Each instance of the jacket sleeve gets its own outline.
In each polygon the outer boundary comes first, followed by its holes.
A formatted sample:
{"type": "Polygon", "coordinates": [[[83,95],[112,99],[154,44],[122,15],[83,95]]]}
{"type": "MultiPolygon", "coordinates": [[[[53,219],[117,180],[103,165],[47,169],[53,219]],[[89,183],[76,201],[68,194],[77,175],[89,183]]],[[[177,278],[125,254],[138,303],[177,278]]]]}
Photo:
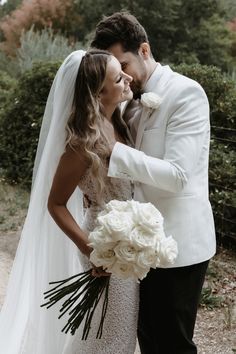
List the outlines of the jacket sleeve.
{"type": "Polygon", "coordinates": [[[197,84],[187,88],[176,98],[175,109],[169,117],[166,131],[165,144],[165,151],[163,159],[148,156],[143,152],[120,143],[116,143],[112,152],[109,165],[108,176],[112,177],[125,178],[136,181],[156,187],[160,189],[172,192],[179,192],[185,187],[198,162],[202,152],[206,148],[206,137],[209,133],[209,106],[207,98],[203,89],[197,84]]]}

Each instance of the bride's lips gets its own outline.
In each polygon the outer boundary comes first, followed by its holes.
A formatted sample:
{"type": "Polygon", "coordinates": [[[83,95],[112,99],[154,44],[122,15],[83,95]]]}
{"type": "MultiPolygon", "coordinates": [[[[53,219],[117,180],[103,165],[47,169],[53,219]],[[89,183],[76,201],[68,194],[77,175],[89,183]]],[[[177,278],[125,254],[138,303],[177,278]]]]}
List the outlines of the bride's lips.
{"type": "Polygon", "coordinates": [[[129,86],[122,92],[127,93],[130,91],[130,86],[129,86]]]}

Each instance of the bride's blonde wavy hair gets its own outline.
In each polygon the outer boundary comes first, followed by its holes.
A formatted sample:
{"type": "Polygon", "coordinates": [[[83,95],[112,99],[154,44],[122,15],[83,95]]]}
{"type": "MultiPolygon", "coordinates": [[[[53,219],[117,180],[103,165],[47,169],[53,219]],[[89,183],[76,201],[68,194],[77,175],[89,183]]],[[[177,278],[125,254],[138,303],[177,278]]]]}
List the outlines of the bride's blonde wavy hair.
{"type": "MultiPolygon", "coordinates": [[[[109,148],[107,138],[104,132],[103,124],[105,117],[99,98],[99,95],[103,87],[106,74],[106,70],[108,62],[111,58],[111,54],[106,51],[93,49],[88,51],[82,59],[78,72],[75,84],[75,91],[71,114],[67,124],[67,143],[73,150],[81,152],[90,165],[92,173],[96,178],[100,194],[104,187],[104,171],[105,167],[104,163],[109,157],[109,148]]],[[[112,121],[114,128],[124,140],[128,138],[125,124],[122,119],[119,108],[117,108],[113,114],[112,121]]]]}

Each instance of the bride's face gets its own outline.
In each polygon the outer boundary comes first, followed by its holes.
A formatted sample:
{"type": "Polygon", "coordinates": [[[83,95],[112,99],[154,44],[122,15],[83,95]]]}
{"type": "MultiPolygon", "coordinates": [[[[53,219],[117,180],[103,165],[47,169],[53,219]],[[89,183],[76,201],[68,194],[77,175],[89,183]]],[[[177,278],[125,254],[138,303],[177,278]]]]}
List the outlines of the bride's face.
{"type": "Polygon", "coordinates": [[[118,60],[113,56],[110,57],[112,58],[108,61],[107,66],[106,74],[102,91],[101,90],[100,97],[101,101],[104,106],[116,105],[121,102],[132,99],[133,94],[130,88],[130,82],[132,81],[132,77],[128,75],[122,71],[121,66],[118,60]]]}

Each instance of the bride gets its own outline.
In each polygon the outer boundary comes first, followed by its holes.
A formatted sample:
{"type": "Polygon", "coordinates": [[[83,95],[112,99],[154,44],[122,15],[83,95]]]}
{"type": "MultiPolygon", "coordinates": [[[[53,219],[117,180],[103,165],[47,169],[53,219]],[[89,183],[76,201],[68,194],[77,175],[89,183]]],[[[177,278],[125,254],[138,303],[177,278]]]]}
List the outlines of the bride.
{"type": "MultiPolygon", "coordinates": [[[[35,163],[33,184],[28,212],[10,277],[7,294],[0,316],[0,352],[6,354],[107,354],[133,354],[135,350],[138,308],[138,284],[132,280],[120,280],[111,275],[108,307],[101,339],[96,339],[97,325],[100,319],[99,313],[94,317],[88,339],[82,342],[80,330],[73,336],[62,333],[63,319],[58,320],[58,305],[48,310],[39,307],[43,300],[43,292],[47,290],[49,281],[65,278],[91,267],[89,260],[91,249],[88,245],[88,233],[94,228],[97,214],[103,209],[105,203],[113,199],[126,200],[132,197],[130,181],[106,177],[111,146],[117,141],[129,144],[129,134],[120,114],[119,103],[132,98],[132,92],[129,86],[132,78],[123,72],[117,59],[109,53],[99,50],[92,50],[87,52],[77,51],[68,56],[58,71],[53,83],[48,99],[43,120],[35,163]],[[83,196],[87,205],[85,215],[83,211],[83,196]]],[[[108,274],[95,274],[100,269],[94,269],[94,276],[108,274]]]]}

